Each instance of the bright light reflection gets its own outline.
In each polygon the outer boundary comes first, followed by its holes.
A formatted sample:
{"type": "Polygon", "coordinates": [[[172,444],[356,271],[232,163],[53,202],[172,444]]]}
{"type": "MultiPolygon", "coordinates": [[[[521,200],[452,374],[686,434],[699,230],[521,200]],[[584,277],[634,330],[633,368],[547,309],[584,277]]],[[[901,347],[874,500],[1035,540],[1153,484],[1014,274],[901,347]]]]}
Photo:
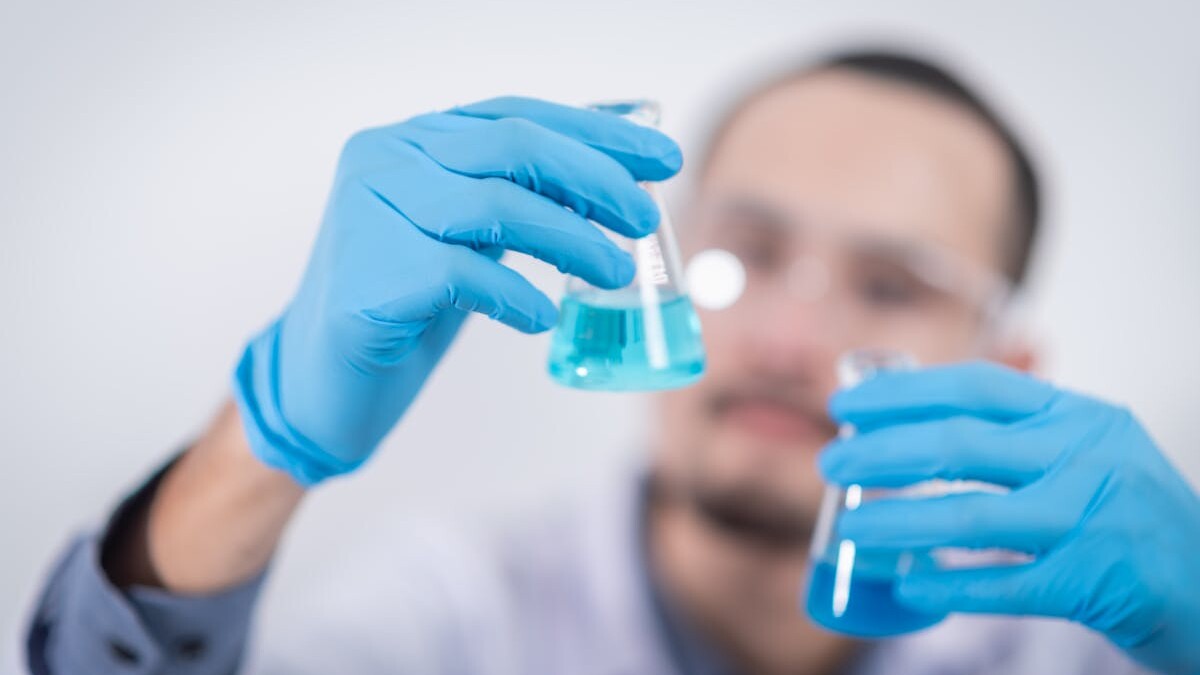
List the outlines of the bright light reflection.
{"type": "Polygon", "coordinates": [[[730,252],[720,249],[708,249],[698,253],[689,260],[686,273],[689,293],[696,306],[711,310],[720,310],[728,307],[738,300],[745,289],[745,270],[740,260],[730,252]]]}

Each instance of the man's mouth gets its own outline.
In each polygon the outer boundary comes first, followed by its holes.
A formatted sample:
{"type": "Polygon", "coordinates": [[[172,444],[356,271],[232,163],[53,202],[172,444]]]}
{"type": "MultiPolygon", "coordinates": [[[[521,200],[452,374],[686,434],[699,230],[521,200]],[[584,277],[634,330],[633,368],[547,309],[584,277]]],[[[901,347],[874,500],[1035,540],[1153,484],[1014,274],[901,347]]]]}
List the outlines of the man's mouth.
{"type": "Polygon", "coordinates": [[[720,420],[754,436],[777,442],[801,443],[824,443],[835,435],[837,426],[823,413],[785,402],[765,398],[749,397],[725,401],[716,411],[720,420]]]}

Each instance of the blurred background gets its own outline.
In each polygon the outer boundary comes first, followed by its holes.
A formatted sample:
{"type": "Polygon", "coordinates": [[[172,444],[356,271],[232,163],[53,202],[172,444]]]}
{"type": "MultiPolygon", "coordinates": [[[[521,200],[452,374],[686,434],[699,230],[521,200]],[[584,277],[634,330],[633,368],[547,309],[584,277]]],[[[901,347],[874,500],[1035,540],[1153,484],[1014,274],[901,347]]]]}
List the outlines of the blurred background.
{"type": "MultiPolygon", "coordinates": [[[[406,2],[383,0],[170,3],[5,0],[0,6],[0,448],[0,654],[13,648],[49,562],[75,530],[96,526],[118,498],[200,430],[227,392],[228,376],[245,339],[277,312],[293,290],[315,233],[340,146],[354,130],[493,95],[513,93],[573,102],[646,95],[663,101],[666,130],[694,152],[718,109],[749,79],[830,47],[882,39],[944,57],[1000,105],[1040,158],[1050,193],[1048,224],[1034,272],[1030,316],[1045,353],[1044,372],[1058,381],[1130,405],[1194,483],[1200,481],[1200,192],[1200,4],[1177,3],[743,2],[406,2]]],[[[637,452],[647,420],[639,396],[581,393],[556,387],[543,372],[549,336],[526,336],[474,318],[370,470],[320,489],[290,531],[272,588],[300,582],[363,533],[364,514],[485,519],[531,507],[637,452]]],[[[512,262],[555,298],[563,282],[554,271],[521,258],[512,262]]]]}

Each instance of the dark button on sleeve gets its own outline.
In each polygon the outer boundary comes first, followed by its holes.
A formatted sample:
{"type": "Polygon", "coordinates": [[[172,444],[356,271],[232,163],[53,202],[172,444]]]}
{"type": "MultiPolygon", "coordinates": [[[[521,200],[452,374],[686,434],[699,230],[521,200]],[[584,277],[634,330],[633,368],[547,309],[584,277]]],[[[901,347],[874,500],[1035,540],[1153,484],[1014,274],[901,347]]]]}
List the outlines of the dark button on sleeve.
{"type": "Polygon", "coordinates": [[[140,658],[136,650],[115,637],[108,640],[109,651],[112,658],[116,663],[125,666],[135,666],[140,662],[140,658]]]}
{"type": "Polygon", "coordinates": [[[207,646],[203,638],[198,636],[187,636],[180,640],[176,650],[178,658],[184,662],[190,662],[202,659],[206,651],[207,646]]]}

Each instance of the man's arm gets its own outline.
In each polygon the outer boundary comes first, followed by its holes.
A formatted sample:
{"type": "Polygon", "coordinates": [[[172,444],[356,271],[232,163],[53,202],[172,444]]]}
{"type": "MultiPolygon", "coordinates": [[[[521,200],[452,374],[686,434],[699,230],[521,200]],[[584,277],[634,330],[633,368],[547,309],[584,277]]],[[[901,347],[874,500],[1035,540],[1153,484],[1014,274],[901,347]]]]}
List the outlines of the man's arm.
{"type": "Polygon", "coordinates": [[[220,591],[254,577],[265,567],[286,525],[305,491],[284,472],[268,468],[251,454],[236,408],[230,401],[222,409],[203,437],[166,473],[152,499],[138,512],[129,514],[123,527],[111,533],[102,555],[102,566],[114,584],[121,588],[137,585],[163,588],[179,594],[205,594],[220,591]]]}

